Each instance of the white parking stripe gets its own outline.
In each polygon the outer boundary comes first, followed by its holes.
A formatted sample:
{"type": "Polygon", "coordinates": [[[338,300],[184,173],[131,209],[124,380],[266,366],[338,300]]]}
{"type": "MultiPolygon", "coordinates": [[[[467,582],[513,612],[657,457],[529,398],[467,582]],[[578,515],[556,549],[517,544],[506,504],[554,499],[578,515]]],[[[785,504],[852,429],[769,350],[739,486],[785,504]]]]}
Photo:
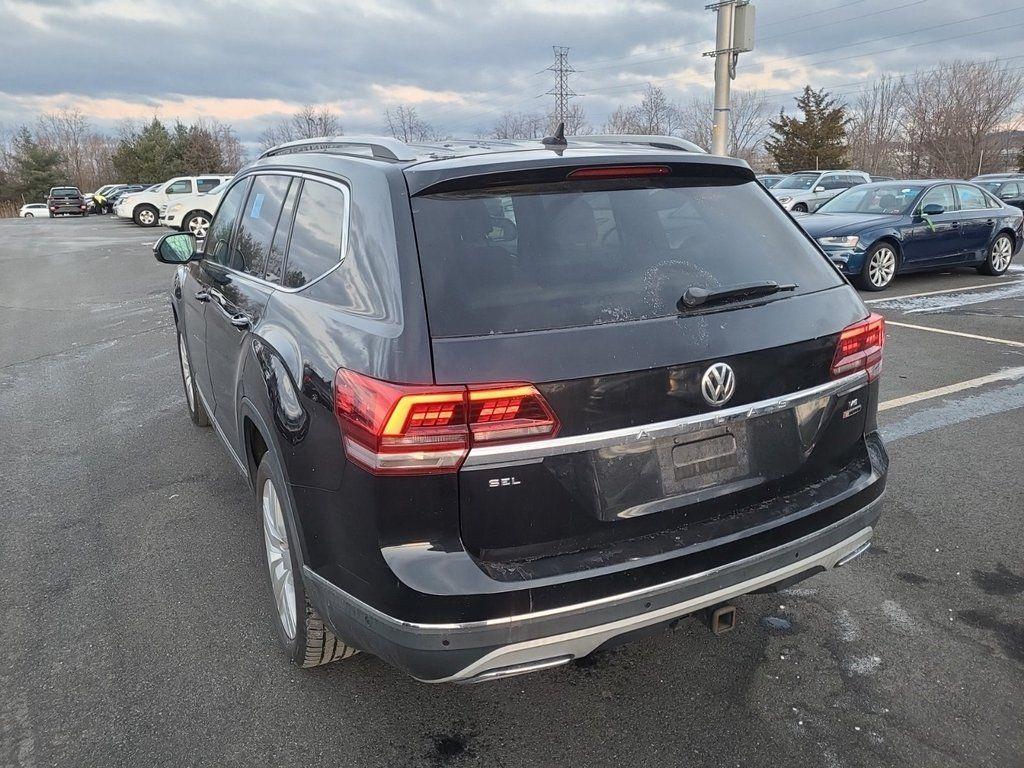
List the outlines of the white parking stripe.
{"type": "Polygon", "coordinates": [[[886,325],[889,326],[907,328],[966,338],[974,339],[1016,347],[1024,348],[1024,342],[983,336],[979,335],[905,323],[896,322],[886,319],[886,325]]]}
{"type": "Polygon", "coordinates": [[[922,401],[952,394],[968,389],[983,386],[990,383],[1024,377],[1024,367],[1017,367],[1004,370],[996,373],[966,381],[929,390],[884,402],[879,405],[878,410],[883,411],[922,401]]]}
{"type": "Polygon", "coordinates": [[[901,295],[895,295],[874,299],[864,300],[864,304],[873,304],[936,295],[989,288],[999,288],[1009,284],[1024,282],[1020,280],[1014,280],[986,284],[930,291],[913,294],[901,295]]]}

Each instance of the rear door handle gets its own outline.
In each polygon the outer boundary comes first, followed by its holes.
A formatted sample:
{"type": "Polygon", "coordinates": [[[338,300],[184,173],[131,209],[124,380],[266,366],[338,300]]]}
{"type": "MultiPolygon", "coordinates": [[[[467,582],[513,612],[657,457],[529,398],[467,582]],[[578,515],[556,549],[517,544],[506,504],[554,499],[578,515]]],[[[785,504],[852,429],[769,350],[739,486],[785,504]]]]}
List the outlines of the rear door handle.
{"type": "Polygon", "coordinates": [[[205,290],[200,290],[195,293],[195,300],[202,302],[209,302],[210,298],[209,293],[205,290]]]}
{"type": "Polygon", "coordinates": [[[234,315],[230,317],[230,322],[235,328],[244,329],[250,327],[251,323],[251,319],[244,314],[240,314],[234,315]]]}

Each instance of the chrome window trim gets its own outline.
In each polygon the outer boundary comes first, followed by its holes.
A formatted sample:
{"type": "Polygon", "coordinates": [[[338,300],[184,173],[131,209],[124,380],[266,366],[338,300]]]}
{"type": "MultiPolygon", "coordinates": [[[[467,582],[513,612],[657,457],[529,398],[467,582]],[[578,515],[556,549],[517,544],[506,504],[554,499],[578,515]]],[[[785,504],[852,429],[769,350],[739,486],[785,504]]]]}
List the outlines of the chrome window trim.
{"type": "Polygon", "coordinates": [[[767,415],[794,408],[817,399],[845,394],[867,383],[869,378],[865,371],[860,372],[808,389],[752,403],[661,422],[595,433],[552,438],[525,443],[477,447],[471,449],[463,465],[463,470],[491,469],[495,466],[518,462],[538,461],[550,456],[593,450],[635,442],[644,442],[668,436],[710,428],[733,422],[767,415]]]}
{"type": "MultiPolygon", "coordinates": [[[[339,267],[345,260],[348,248],[351,202],[351,193],[347,184],[332,178],[304,172],[274,169],[263,171],[256,168],[254,171],[235,178],[231,186],[225,189],[222,199],[233,189],[236,183],[246,183],[254,177],[272,175],[285,176],[323,183],[338,189],[343,193],[344,205],[342,231],[342,239],[338,261],[317,277],[298,287],[288,287],[227,266],[216,262],[212,262],[234,277],[240,277],[269,288],[287,293],[298,293],[325,278],[339,267]]],[[[291,233],[289,233],[288,244],[290,250],[291,233]]],[[[300,194],[298,202],[302,202],[300,194]]]]}

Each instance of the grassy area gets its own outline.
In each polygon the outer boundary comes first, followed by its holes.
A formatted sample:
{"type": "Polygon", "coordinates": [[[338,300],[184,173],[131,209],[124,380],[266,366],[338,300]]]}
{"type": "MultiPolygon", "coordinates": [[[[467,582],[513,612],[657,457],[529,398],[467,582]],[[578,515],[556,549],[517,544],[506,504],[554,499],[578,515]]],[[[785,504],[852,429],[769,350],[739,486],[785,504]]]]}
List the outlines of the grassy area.
{"type": "Polygon", "coordinates": [[[20,207],[18,203],[10,201],[0,201],[0,218],[10,218],[17,217],[20,207]]]}

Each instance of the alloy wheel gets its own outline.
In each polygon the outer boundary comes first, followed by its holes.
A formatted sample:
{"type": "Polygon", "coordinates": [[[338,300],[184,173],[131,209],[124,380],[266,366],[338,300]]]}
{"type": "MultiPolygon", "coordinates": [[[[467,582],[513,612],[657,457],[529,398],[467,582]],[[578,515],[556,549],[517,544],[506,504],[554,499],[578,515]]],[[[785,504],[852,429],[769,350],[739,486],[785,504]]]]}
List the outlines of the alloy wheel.
{"type": "Polygon", "coordinates": [[[282,628],[289,639],[293,639],[296,633],[294,577],[287,532],[283,516],[283,511],[278,493],[272,480],[267,479],[262,489],[262,514],[267,561],[272,589],[282,628]]]}
{"type": "Polygon", "coordinates": [[[139,212],[139,220],[143,225],[148,226],[154,224],[154,215],[152,211],[147,209],[139,212]]]}
{"type": "Polygon", "coordinates": [[[992,247],[991,256],[992,266],[995,271],[1000,273],[1004,271],[1009,267],[1012,257],[1012,244],[1009,238],[1003,235],[997,238],[992,247]]]}
{"type": "Polygon", "coordinates": [[[179,334],[179,351],[185,391],[188,404],[190,411],[195,411],[193,381],[191,369],[184,337],[183,335],[179,334]]]}
{"type": "Polygon", "coordinates": [[[189,231],[198,239],[205,239],[210,222],[205,216],[198,215],[193,217],[189,220],[188,227],[189,231]]]}
{"type": "Polygon", "coordinates": [[[875,251],[872,255],[868,270],[868,277],[873,285],[880,288],[886,286],[892,279],[895,273],[896,267],[896,257],[894,252],[891,248],[883,246],[875,251]]]}

